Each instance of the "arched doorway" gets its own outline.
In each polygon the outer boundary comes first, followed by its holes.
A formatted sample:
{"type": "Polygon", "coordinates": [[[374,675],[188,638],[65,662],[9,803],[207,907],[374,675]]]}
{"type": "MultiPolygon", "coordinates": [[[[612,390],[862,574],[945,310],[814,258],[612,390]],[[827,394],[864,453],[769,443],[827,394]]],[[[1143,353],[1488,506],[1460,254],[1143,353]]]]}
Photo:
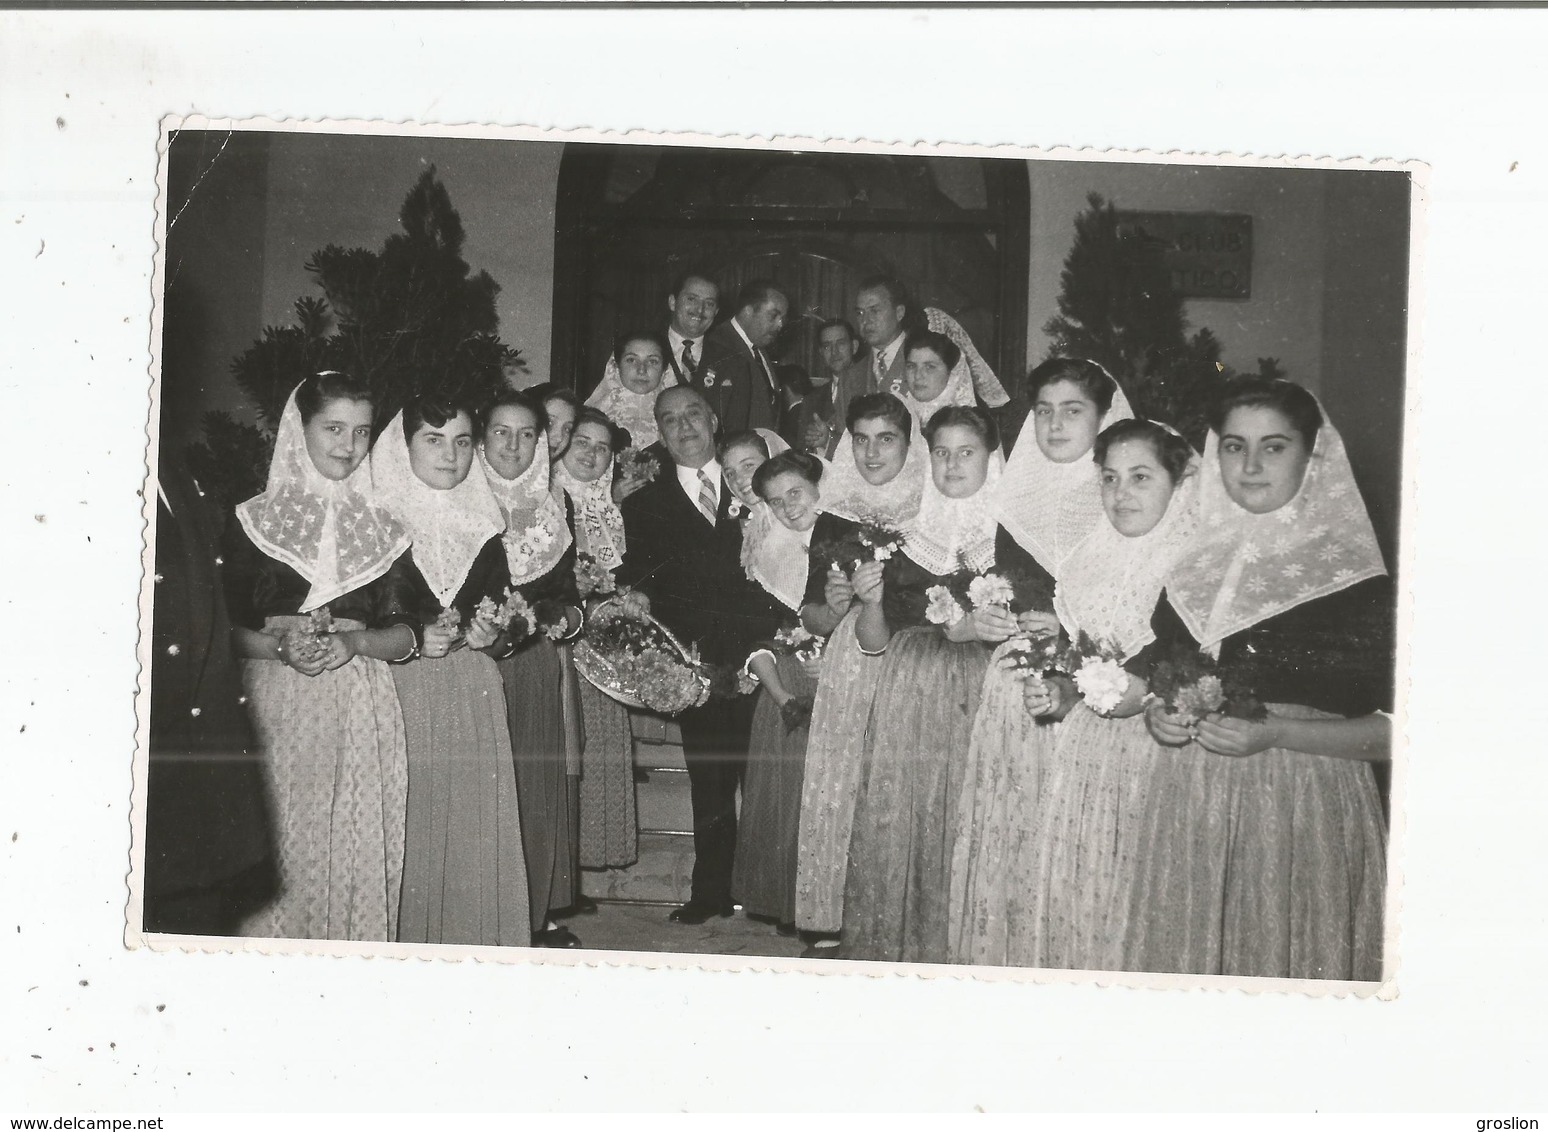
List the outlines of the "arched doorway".
{"type": "Polygon", "coordinates": [[[850,317],[855,284],[867,275],[884,272],[901,278],[922,305],[937,306],[955,315],[1009,386],[1025,367],[1030,194],[1024,160],[567,143],[558,178],[551,380],[588,392],[599,379],[614,334],[627,327],[664,326],[670,282],[685,268],[706,271],[722,287],[722,318],[739,283],[757,276],[772,276],[790,296],[793,317],[773,355],[811,370],[815,363],[815,326],[823,317],[850,317]]]}

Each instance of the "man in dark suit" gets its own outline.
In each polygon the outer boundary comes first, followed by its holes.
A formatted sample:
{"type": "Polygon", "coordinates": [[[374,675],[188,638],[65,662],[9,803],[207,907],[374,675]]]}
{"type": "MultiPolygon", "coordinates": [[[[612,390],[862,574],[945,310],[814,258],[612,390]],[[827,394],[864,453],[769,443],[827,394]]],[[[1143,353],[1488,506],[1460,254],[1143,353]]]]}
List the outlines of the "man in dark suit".
{"type": "Polygon", "coordinates": [[[849,404],[854,398],[869,391],[852,368],[859,341],[851,324],[845,319],[828,319],[818,329],[818,351],[822,366],[811,375],[812,388],[790,412],[786,438],[794,447],[832,459],[842,434],[849,404]]]}
{"type": "Polygon", "coordinates": [[[679,277],[674,283],[667,301],[670,318],[666,334],[670,351],[667,362],[680,384],[688,384],[703,363],[705,339],[719,309],[719,286],[704,275],[690,272],[679,277]]]}
{"type": "Polygon", "coordinates": [[[756,279],[744,285],[738,295],[734,317],[711,330],[705,337],[703,361],[691,383],[702,393],[727,435],[753,428],[778,429],[782,401],[773,367],[763,351],[770,346],[782,329],[788,312],[788,298],[768,280],[756,279]]]}
{"type": "MultiPolygon", "coordinates": [[[[671,463],[658,478],[628,497],[622,505],[628,547],[617,580],[650,598],[650,611],[685,643],[696,645],[704,662],[740,667],[756,641],[773,635],[779,616],[772,599],[747,577],[740,560],[742,531],[728,510],[732,495],[716,457],[716,414],[694,386],[675,386],[659,393],[654,414],[671,463]]],[[[690,901],[670,914],[675,922],[697,924],[732,913],[731,880],[736,841],[736,793],[746,762],[755,697],[741,695],[710,701],[679,716],[693,812],[695,860],[690,901]]]]}
{"type": "Polygon", "coordinates": [[[863,392],[888,392],[900,397],[904,386],[906,363],[902,344],[910,327],[910,308],[907,292],[897,280],[883,276],[873,276],[861,282],[856,294],[855,315],[859,334],[867,348],[849,369],[851,381],[858,388],[863,384],[863,392]]]}

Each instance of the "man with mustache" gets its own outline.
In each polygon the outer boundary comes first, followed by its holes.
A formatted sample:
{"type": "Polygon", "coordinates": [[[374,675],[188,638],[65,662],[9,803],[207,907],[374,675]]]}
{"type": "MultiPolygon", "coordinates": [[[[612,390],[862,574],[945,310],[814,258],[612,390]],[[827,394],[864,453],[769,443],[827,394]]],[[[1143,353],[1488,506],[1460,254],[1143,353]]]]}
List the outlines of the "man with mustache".
{"type": "MultiPolygon", "coordinates": [[[[771,637],[780,618],[772,598],[748,578],[741,562],[742,525],[728,511],[733,497],[716,456],[717,414],[695,386],[677,386],[662,391],[655,404],[655,419],[672,468],[627,498],[622,505],[627,547],[617,580],[649,599],[651,612],[686,644],[697,646],[702,660],[710,664],[740,666],[757,640],[771,637]]],[[[736,840],[736,797],[750,741],[754,697],[739,695],[729,699],[714,699],[679,716],[691,793],[695,855],[691,899],[669,915],[674,922],[692,925],[732,914],[731,879],[736,840]]]]}

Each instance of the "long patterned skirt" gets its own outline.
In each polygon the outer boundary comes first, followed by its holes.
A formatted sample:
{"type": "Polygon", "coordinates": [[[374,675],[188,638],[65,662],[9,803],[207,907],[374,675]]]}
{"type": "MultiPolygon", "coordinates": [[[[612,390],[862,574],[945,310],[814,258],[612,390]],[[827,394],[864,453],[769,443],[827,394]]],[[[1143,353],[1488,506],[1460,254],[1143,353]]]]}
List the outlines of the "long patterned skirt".
{"type": "Polygon", "coordinates": [[[398,938],[414,942],[523,946],[530,945],[529,897],[515,776],[503,687],[494,661],[480,653],[464,648],[439,659],[421,658],[393,669],[407,733],[409,777],[402,903],[398,938]]]}
{"type": "Polygon", "coordinates": [[[1031,918],[1027,903],[1033,875],[1033,821],[1043,769],[1053,746],[1060,724],[1039,721],[1025,710],[1023,679],[997,665],[1012,650],[1002,644],[991,659],[966,756],[950,874],[949,955],[952,962],[1000,966],[1029,965],[1033,960],[1031,918]]]}
{"type": "Polygon", "coordinates": [[[580,680],[580,699],[585,735],[579,791],[579,853],[581,866],[592,868],[612,868],[628,866],[638,860],[638,827],[633,758],[633,739],[627,709],[584,680],[580,680]]]}
{"type": "Polygon", "coordinates": [[[855,627],[860,611],[855,608],[840,621],[825,647],[822,675],[816,691],[806,751],[798,828],[795,921],[800,929],[834,934],[842,928],[849,847],[867,728],[885,658],[868,656],[859,650],[855,627]]]}
{"type": "Polygon", "coordinates": [[[566,674],[558,649],[549,640],[537,640],[497,663],[504,686],[526,860],[532,930],[536,932],[545,925],[550,911],[572,906],[578,893],[578,836],[572,821],[574,779],[567,774],[562,683],[566,674]]]}
{"type": "MultiPolygon", "coordinates": [[[[273,902],[243,922],[242,934],[254,937],[392,941],[396,934],[404,849],[403,836],[407,773],[404,724],[386,663],[358,656],[339,668],[310,678],[279,662],[252,660],[243,662],[243,680],[271,797],[281,889],[273,902]]],[[[270,617],[265,628],[280,630],[305,623],[307,618],[270,617]]],[[[340,629],[358,629],[362,625],[341,619],[335,623],[340,629]]]]}
{"type": "Polygon", "coordinates": [[[948,641],[936,625],[903,630],[891,638],[872,709],[850,844],[843,927],[843,953],[850,958],[913,962],[944,962],[948,960],[949,878],[963,785],[964,751],[968,748],[990,653],[982,643],[948,641]]]}
{"type": "MultiPolygon", "coordinates": [[[[1192,743],[1159,755],[1141,827],[1138,854],[1142,866],[1131,893],[1126,965],[1135,970],[1370,981],[1381,978],[1386,829],[1374,775],[1369,763],[1274,749],[1244,758],[1217,756],[1192,743]]],[[[1271,713],[1288,718],[1323,719],[1336,717],[1297,705],[1268,705],[1271,713]]]]}
{"type": "MultiPolygon", "coordinates": [[[[759,691],[742,791],[732,891],[747,913],[775,918],[781,924],[795,922],[797,852],[808,727],[786,731],[781,710],[766,689],[759,691]]],[[[778,674],[786,689],[796,696],[811,696],[817,685],[794,656],[779,657],[778,674]]]]}
{"type": "Polygon", "coordinates": [[[1034,867],[1026,897],[1029,938],[1023,961],[1037,967],[1094,970],[1119,970],[1124,964],[1124,941],[1135,874],[1139,866],[1138,847],[1157,745],[1140,715],[1110,720],[1077,703],[1061,725],[1045,766],[1031,824],[1034,867]]]}

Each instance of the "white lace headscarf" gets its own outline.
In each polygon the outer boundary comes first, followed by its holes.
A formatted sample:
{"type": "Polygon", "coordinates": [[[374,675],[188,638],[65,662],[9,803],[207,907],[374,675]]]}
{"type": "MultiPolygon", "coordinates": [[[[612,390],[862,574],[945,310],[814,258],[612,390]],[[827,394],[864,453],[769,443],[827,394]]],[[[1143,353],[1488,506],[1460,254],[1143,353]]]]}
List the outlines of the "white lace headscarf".
{"type": "Polygon", "coordinates": [[[554,567],[572,544],[573,539],[567,523],[565,506],[551,480],[548,442],[540,429],[531,465],[514,479],[507,480],[487,459],[483,444],[478,445],[478,457],[487,482],[505,520],[503,540],[514,586],[537,579],[554,567]]]}
{"type": "MultiPolygon", "coordinates": [[[[804,597],[808,573],[808,551],[812,531],[796,532],[785,526],[766,501],[756,498],[743,529],[741,561],[748,578],[756,582],[788,608],[798,610],[804,597]]],[[[769,445],[771,457],[790,449],[787,442],[765,429],[757,429],[769,445]]],[[[826,482],[826,467],[822,478],[826,482]]]]}
{"type": "Polygon", "coordinates": [[[993,370],[979,352],[966,331],[954,317],[939,308],[927,307],[924,312],[930,330],[947,335],[959,348],[970,370],[972,385],[980,399],[989,407],[999,407],[1011,400],[993,370]]]}
{"type": "Polygon", "coordinates": [[[832,460],[827,462],[822,481],[822,511],[851,521],[900,530],[918,513],[924,485],[931,478],[928,446],[918,425],[914,421],[904,464],[894,478],[881,485],[872,485],[862,475],[854,450],[852,437],[847,428],[841,435],[832,460]]]}
{"type": "Polygon", "coordinates": [[[906,388],[900,397],[915,419],[916,431],[921,430],[938,410],[950,406],[968,406],[977,403],[966,353],[962,351],[956,364],[952,366],[946,384],[937,396],[927,401],[918,401],[906,388]]]}
{"type": "MultiPolygon", "coordinates": [[[[999,524],[1056,579],[1065,558],[1105,519],[1101,505],[1099,474],[1089,452],[1063,465],[1049,459],[1036,442],[1035,422],[1029,418],[1010,456],[998,489],[995,510],[999,524]]],[[[1099,422],[1097,432],[1134,415],[1121,386],[1107,373],[1115,391],[1110,406],[1099,422]]]]}
{"type": "Polygon", "coordinates": [[[990,451],[985,480],[974,494],[964,499],[954,499],[943,494],[935,485],[933,475],[926,480],[918,513],[904,530],[903,554],[932,574],[942,577],[966,568],[981,573],[994,566],[997,523],[993,506],[997,485],[1001,482],[1005,463],[999,448],[990,451]]]}
{"type": "Polygon", "coordinates": [[[1218,436],[1212,430],[1207,437],[1200,475],[1201,532],[1194,550],[1179,561],[1166,579],[1167,597],[1196,641],[1217,654],[1221,640],[1296,606],[1387,573],[1367,511],[1352,472],[1341,436],[1324,414],[1300,489],[1288,503],[1269,514],[1253,515],[1229,498],[1221,476],[1218,436]]]}
{"type": "Polygon", "coordinates": [[[613,571],[622,564],[626,541],[622,513],[612,497],[613,474],[616,463],[616,456],[604,472],[589,483],[578,480],[566,467],[562,458],[552,464],[553,481],[568,495],[574,509],[575,543],[578,552],[592,555],[602,567],[613,571]]]}
{"type": "Polygon", "coordinates": [[[1115,528],[1106,516],[1066,559],[1056,581],[1054,611],[1073,640],[1082,630],[1095,639],[1118,646],[1127,660],[1152,640],[1151,619],[1168,570],[1194,545],[1199,525],[1200,464],[1195,455],[1175,487],[1166,511],[1155,527],[1144,535],[1129,538],[1115,528]]]}
{"type": "Polygon", "coordinates": [[[656,389],[642,394],[631,391],[623,384],[616,358],[609,356],[602,381],[587,399],[585,404],[599,409],[616,425],[628,430],[633,448],[642,449],[659,440],[659,433],[654,414],[655,402],[660,392],[677,384],[677,378],[668,364],[656,389]]]}
{"type": "Polygon", "coordinates": [[[311,586],[300,608],[304,614],[381,577],[409,545],[409,531],[385,508],[374,486],[369,459],[364,461],[343,481],[334,481],[320,474],[306,449],[304,426],[293,390],[282,411],[265,491],[237,506],[236,513],[243,530],[261,551],[296,570],[311,586]]]}
{"type": "Polygon", "coordinates": [[[441,606],[449,607],[466,580],[472,564],[488,540],[503,533],[505,524],[479,459],[472,460],[468,474],[455,488],[440,490],[425,484],[413,471],[400,410],[378,439],[369,457],[381,504],[407,528],[411,537],[414,562],[441,606]]]}

